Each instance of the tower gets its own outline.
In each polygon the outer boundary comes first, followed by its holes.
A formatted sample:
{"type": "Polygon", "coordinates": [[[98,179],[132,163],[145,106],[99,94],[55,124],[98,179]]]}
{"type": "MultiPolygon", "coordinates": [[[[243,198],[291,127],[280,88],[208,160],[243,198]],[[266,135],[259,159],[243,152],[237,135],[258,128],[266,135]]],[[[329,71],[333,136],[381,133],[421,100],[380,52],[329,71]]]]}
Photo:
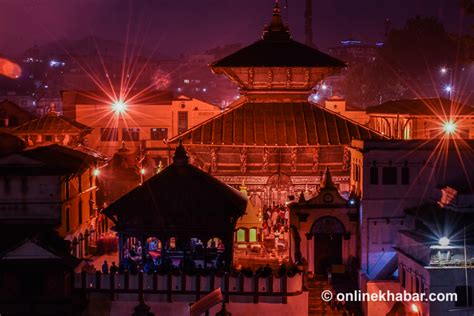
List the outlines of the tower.
{"type": "Polygon", "coordinates": [[[307,46],[314,47],[312,25],[312,1],[314,0],[305,0],[305,14],[304,12],[305,24],[304,28],[305,34],[305,43],[307,46]]]}

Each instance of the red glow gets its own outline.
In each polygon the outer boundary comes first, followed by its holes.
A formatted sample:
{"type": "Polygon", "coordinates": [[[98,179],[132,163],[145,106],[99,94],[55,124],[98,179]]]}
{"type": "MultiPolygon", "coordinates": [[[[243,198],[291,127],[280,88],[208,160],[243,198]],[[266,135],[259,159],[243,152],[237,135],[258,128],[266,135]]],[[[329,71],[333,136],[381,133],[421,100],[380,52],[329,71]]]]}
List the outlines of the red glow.
{"type": "Polygon", "coordinates": [[[13,79],[16,79],[20,77],[22,72],[21,67],[17,64],[7,59],[1,58],[0,59],[0,75],[13,79]]]}

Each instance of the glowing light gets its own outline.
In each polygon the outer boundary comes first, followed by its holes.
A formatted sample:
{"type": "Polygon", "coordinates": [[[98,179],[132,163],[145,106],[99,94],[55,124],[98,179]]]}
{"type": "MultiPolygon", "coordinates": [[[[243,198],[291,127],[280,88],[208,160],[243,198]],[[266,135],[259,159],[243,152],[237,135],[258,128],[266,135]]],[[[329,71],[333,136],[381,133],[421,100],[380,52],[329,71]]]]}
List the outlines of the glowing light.
{"type": "Polygon", "coordinates": [[[93,171],[93,175],[97,177],[98,176],[100,175],[100,170],[97,168],[96,167],[93,171]]]}
{"type": "Polygon", "coordinates": [[[447,121],[443,123],[443,129],[446,134],[451,134],[455,133],[456,129],[456,123],[455,123],[451,121],[447,121]]]}
{"type": "Polygon", "coordinates": [[[442,74],[446,74],[447,72],[447,68],[445,67],[441,67],[440,72],[442,74]]]}
{"type": "Polygon", "coordinates": [[[311,101],[316,102],[318,102],[320,100],[320,96],[317,94],[312,94],[310,97],[311,101]]]}
{"type": "Polygon", "coordinates": [[[445,85],[445,91],[449,93],[451,93],[453,91],[453,87],[451,85],[447,85],[446,87],[445,85]]]}
{"type": "Polygon", "coordinates": [[[415,313],[419,313],[419,309],[417,305],[416,304],[412,304],[411,306],[411,310],[415,313]]]}
{"type": "Polygon", "coordinates": [[[121,114],[125,112],[127,108],[127,104],[122,100],[116,100],[112,105],[112,110],[117,114],[121,114]]]}
{"type": "Polygon", "coordinates": [[[145,174],[146,170],[143,168],[141,168],[140,172],[143,176],[145,174]]]}
{"type": "Polygon", "coordinates": [[[15,63],[7,59],[1,58],[0,59],[0,75],[13,79],[15,79],[19,78],[22,72],[21,67],[15,63]]]}
{"type": "Polygon", "coordinates": [[[357,202],[353,199],[350,199],[349,202],[350,205],[355,205],[356,203],[357,202]]]}
{"type": "Polygon", "coordinates": [[[449,245],[450,241],[447,237],[443,237],[439,239],[439,245],[445,247],[449,245]]]}

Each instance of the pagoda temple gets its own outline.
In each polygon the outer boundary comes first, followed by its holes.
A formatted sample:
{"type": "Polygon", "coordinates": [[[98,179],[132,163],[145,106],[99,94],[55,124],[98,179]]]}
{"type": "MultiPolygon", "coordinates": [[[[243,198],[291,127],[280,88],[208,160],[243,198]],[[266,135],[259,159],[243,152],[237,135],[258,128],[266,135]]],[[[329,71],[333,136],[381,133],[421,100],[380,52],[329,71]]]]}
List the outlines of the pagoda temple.
{"type": "Polygon", "coordinates": [[[224,182],[237,188],[242,183],[246,184],[251,203],[258,208],[282,204],[303,191],[314,195],[319,189],[324,170],[330,167],[335,185],[340,191],[349,193],[352,189],[349,184],[351,160],[349,151],[345,148],[354,139],[380,139],[384,136],[323,107],[307,101],[311,90],[321,80],[345,67],[345,63],[292,39],[289,28],[283,23],[278,3],[275,3],[271,23],[265,27],[261,39],[209,65],[213,72],[224,75],[239,85],[241,96],[227,110],[180,135],[170,140],[170,144],[176,144],[180,138],[189,153],[191,162],[224,182]]]}

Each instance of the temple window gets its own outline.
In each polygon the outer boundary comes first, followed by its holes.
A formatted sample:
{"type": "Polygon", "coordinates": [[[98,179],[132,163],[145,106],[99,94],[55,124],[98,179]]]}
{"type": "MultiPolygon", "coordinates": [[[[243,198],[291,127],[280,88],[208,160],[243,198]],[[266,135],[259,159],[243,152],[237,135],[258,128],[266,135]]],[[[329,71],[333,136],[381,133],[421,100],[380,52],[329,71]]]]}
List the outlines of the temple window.
{"type": "Polygon", "coordinates": [[[118,128],[101,128],[101,141],[118,141],[118,128]]]}
{"type": "Polygon", "coordinates": [[[408,185],[409,183],[410,175],[410,171],[409,167],[405,166],[406,167],[402,167],[401,172],[401,184],[404,185],[408,185]]]}
{"type": "Polygon", "coordinates": [[[140,139],[140,135],[139,128],[123,128],[122,131],[122,140],[125,141],[139,141],[140,139]]]}
{"type": "Polygon", "coordinates": [[[373,166],[371,167],[370,168],[370,184],[375,185],[377,185],[379,181],[378,178],[378,167],[374,166],[373,166]]]}
{"type": "Polygon", "coordinates": [[[257,242],[257,229],[255,228],[251,228],[249,231],[249,242],[257,242]]]}
{"type": "Polygon", "coordinates": [[[237,242],[243,242],[247,241],[245,239],[245,230],[241,228],[237,230],[237,242]]]}
{"type": "Polygon", "coordinates": [[[150,136],[151,140],[163,140],[168,138],[168,128],[151,128],[150,131],[150,136]]]}
{"type": "Polygon", "coordinates": [[[382,183],[385,185],[396,185],[397,183],[397,168],[395,167],[383,167],[382,174],[382,183]]]}

